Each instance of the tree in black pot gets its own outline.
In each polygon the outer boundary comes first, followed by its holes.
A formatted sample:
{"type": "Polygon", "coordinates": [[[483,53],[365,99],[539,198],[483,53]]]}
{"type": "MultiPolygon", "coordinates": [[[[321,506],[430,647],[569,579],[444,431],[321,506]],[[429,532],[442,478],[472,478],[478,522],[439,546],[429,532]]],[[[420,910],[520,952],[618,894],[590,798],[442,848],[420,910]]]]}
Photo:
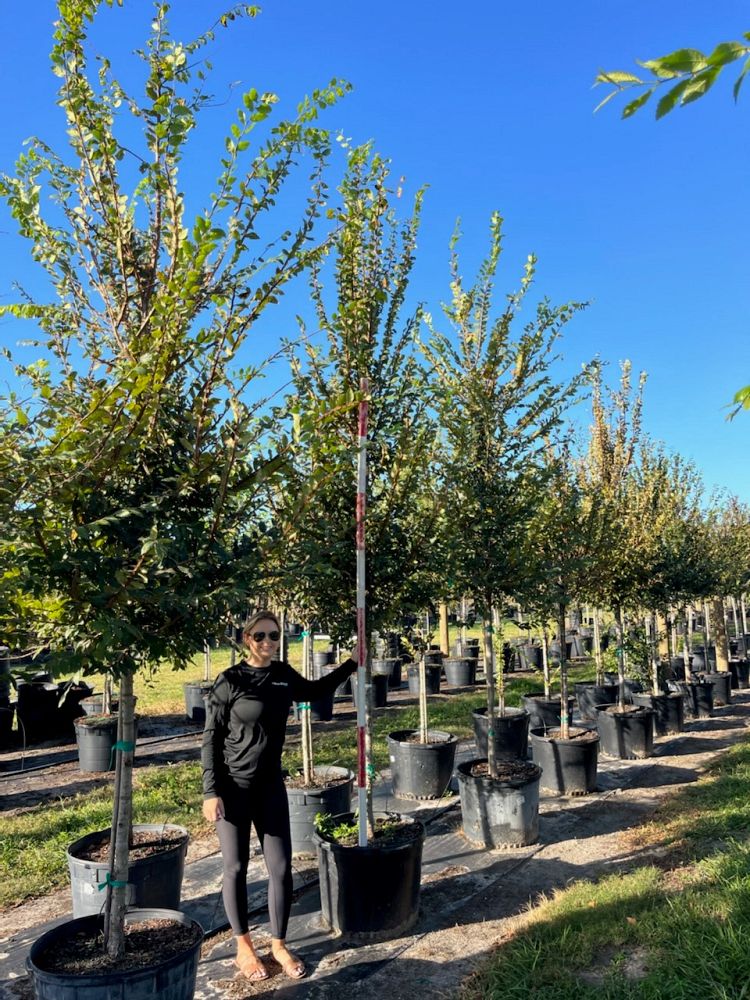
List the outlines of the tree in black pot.
{"type": "MultiPolygon", "coordinates": [[[[90,73],[88,32],[101,4],[95,0],[71,0],[61,5],[51,55],[70,146],[67,160],[36,139],[18,161],[16,174],[0,178],[0,192],[50,281],[51,299],[2,306],[2,314],[34,321],[41,332],[39,361],[15,365],[25,396],[3,414],[14,449],[2,462],[14,471],[17,490],[1,552],[16,577],[15,628],[33,628],[50,646],[57,668],[108,673],[119,680],[117,761],[106,909],[106,950],[114,962],[123,954],[135,732],[133,682],[136,671],[169,662],[184,667],[229,607],[248,594],[258,576],[265,486],[282,468],[283,458],[263,449],[270,421],[251,394],[259,366],[239,367],[252,325],[321,251],[313,236],[325,196],[322,173],[332,143],[316,119],[343,89],[337,82],[302,103],[296,115],[255,138],[274,109],[275,95],[245,92],[221,153],[215,190],[201,212],[189,217],[178,178],[186,146],[207,103],[202,53],[215,31],[183,45],[168,33],[166,5],[158,8],[144,49],[145,95],[139,101],[115,80],[106,58],[90,73]],[[273,239],[269,212],[299,158],[309,163],[314,179],[297,221],[260,259],[255,253],[260,230],[273,239]],[[54,613],[41,619],[35,612],[44,596],[54,597],[54,613]]],[[[255,10],[239,4],[220,19],[223,25],[255,10]]]]}
{"type": "MultiPolygon", "coordinates": [[[[403,318],[409,277],[414,258],[421,194],[417,195],[413,215],[402,224],[393,214],[389,164],[366,147],[352,152],[335,217],[338,224],[331,259],[315,272],[312,290],[320,330],[328,340],[326,348],[314,346],[311,336],[303,357],[293,358],[294,392],[288,402],[293,421],[339,397],[344,405],[333,409],[328,429],[334,440],[310,442],[311,473],[319,477],[319,487],[301,522],[287,568],[292,579],[302,573],[305,593],[313,595],[318,616],[335,641],[346,641],[357,628],[354,602],[357,580],[355,538],[359,431],[358,408],[350,405],[365,396],[369,411],[366,476],[364,480],[367,602],[366,637],[370,657],[373,635],[397,626],[403,613],[417,612],[429,602],[434,570],[436,523],[441,511],[434,498],[432,467],[435,449],[435,427],[425,389],[425,376],[413,347],[418,312],[403,318]]],[[[320,884],[338,896],[322,898],[323,921],[342,932],[388,937],[411,925],[417,916],[423,828],[409,818],[374,817],[372,806],[371,671],[365,669],[365,690],[357,689],[357,698],[366,698],[357,798],[363,802],[351,847],[347,838],[354,817],[320,826],[319,860],[324,872],[320,884]]]]}
{"type": "MultiPolygon", "coordinates": [[[[580,387],[581,375],[569,381],[554,376],[555,351],[562,329],[581,306],[574,303],[554,308],[544,299],[518,335],[514,329],[535,275],[535,258],[528,257],[519,291],[508,296],[504,310],[492,318],[492,293],[501,251],[501,218],[496,213],[491,220],[490,249],[473,286],[466,289],[459,272],[455,238],[452,244],[451,280],[452,298],[444,311],[453,333],[441,333],[431,320],[425,352],[432,369],[436,405],[445,438],[441,475],[445,508],[446,545],[456,594],[470,594],[483,621],[487,707],[479,722],[478,740],[486,733],[486,762],[458,768],[463,779],[462,804],[469,799],[469,781],[482,781],[479,805],[484,806],[493,786],[507,785],[507,765],[499,766],[498,753],[516,759],[510,769],[525,780],[538,782],[538,769],[517,759],[526,753],[528,714],[522,710],[505,708],[503,669],[497,670],[496,650],[503,651],[501,605],[513,596],[521,599],[535,577],[529,528],[549,479],[543,460],[544,441],[559,428],[564,410],[580,387]]],[[[512,839],[512,833],[497,829],[497,839],[512,839]]],[[[487,830],[487,823],[479,820],[476,828],[487,830]]],[[[467,835],[482,840],[473,830],[467,835]]]]}

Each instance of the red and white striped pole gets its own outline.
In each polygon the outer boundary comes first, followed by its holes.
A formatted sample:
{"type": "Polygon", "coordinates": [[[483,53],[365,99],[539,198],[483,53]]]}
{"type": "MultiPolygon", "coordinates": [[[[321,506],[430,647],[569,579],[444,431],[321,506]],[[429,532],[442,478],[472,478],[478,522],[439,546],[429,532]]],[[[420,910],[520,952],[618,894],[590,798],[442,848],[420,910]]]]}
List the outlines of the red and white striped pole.
{"type": "Polygon", "coordinates": [[[358,425],[358,478],[356,504],[356,572],[357,600],[356,606],[358,655],[357,686],[358,773],[359,846],[367,846],[367,772],[366,749],[366,709],[367,681],[366,658],[366,588],[365,565],[365,516],[366,510],[368,401],[369,381],[363,377],[360,382],[360,390],[363,397],[359,404],[358,425]]]}

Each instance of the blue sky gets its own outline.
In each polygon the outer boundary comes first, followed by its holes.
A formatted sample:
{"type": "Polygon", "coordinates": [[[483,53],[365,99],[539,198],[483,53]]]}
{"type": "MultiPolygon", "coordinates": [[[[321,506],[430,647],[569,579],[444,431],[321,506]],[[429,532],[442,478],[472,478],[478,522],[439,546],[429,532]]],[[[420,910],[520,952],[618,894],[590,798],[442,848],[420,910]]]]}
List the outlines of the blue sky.
{"type": "MultiPolygon", "coordinates": [[[[570,324],[563,346],[570,370],[597,354],[610,363],[610,381],[624,357],[647,373],[645,429],[700,466],[709,486],[727,487],[750,502],[749,414],[726,422],[726,405],[737,388],[750,382],[750,202],[748,198],[748,89],[736,106],[731,97],[732,69],[708,97],[657,122],[647,108],[629,121],[621,121],[616,101],[594,116],[593,109],[604,93],[590,88],[598,68],[633,69],[635,59],[661,55],[681,45],[706,49],[750,29],[746,3],[702,0],[614,3],[603,0],[537,0],[523,5],[479,0],[458,5],[440,0],[369,4],[339,1],[269,0],[261,17],[219,32],[212,56],[217,107],[209,112],[195,140],[188,193],[196,199],[214,174],[215,152],[241,90],[276,90],[288,112],[302,95],[336,75],[352,82],[354,90],[327,119],[357,143],[370,139],[388,157],[407,194],[428,184],[412,292],[435,314],[448,293],[448,240],[460,215],[464,271],[469,275],[484,253],[490,213],[498,209],[505,219],[505,250],[497,297],[516,288],[527,253],[539,256],[536,292],[555,301],[588,300],[591,306],[570,324]]],[[[54,102],[56,83],[47,67],[54,3],[35,0],[22,8],[7,4],[0,7],[0,28],[5,39],[0,88],[5,97],[0,138],[0,169],[10,169],[25,137],[34,132],[61,147],[65,128],[54,102]]],[[[104,11],[93,35],[127,80],[129,53],[143,38],[152,7],[146,0],[125,0],[124,10],[104,11]]],[[[13,279],[39,289],[7,213],[0,209],[0,302],[12,298],[13,279]]],[[[187,39],[210,25],[224,4],[175,0],[171,21],[174,34],[187,39]]],[[[260,352],[279,334],[294,335],[293,313],[305,311],[306,290],[300,285],[256,343],[260,352]]],[[[0,343],[14,344],[23,333],[14,322],[1,321],[0,343]]]]}

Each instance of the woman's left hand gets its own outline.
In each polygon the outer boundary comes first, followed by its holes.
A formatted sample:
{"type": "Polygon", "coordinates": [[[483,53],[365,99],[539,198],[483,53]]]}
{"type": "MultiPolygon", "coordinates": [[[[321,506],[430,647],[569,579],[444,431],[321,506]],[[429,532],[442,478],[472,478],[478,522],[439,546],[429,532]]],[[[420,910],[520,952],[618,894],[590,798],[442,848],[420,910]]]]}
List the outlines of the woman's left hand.
{"type": "MultiPolygon", "coordinates": [[[[351,651],[350,657],[355,663],[359,664],[359,645],[356,641],[351,651]]],[[[366,657],[366,648],[365,650],[365,659],[366,657]]]]}

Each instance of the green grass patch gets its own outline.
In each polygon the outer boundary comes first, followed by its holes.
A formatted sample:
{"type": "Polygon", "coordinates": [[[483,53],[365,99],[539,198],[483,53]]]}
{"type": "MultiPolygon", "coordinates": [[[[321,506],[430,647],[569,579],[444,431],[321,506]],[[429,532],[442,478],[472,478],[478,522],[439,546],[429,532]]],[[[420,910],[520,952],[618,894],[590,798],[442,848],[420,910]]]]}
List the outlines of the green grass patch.
{"type": "Polygon", "coordinates": [[[750,994],[750,952],[746,941],[750,910],[750,740],[731,749],[714,763],[705,778],[670,798],[654,820],[640,829],[635,842],[676,846],[672,868],[645,866],[595,882],[580,882],[557,894],[535,910],[525,928],[492,955],[485,968],[466,985],[461,1000],[543,1000],[729,1000],[745,1000],[750,994]]]}

